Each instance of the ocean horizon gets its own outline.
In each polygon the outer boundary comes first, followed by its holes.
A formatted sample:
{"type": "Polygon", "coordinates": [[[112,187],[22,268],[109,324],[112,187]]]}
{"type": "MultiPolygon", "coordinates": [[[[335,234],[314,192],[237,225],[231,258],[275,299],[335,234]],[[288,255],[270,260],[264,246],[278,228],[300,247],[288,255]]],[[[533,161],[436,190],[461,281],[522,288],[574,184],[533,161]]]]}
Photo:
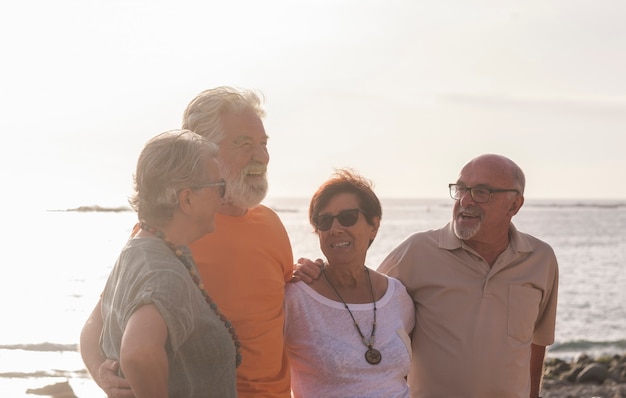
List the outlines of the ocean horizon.
{"type": "MultiPolygon", "coordinates": [[[[10,226],[11,234],[5,241],[10,248],[0,281],[0,299],[4,321],[0,334],[0,389],[13,397],[26,396],[25,390],[61,380],[70,380],[77,396],[97,396],[99,391],[85,370],[78,351],[80,329],[98,298],[109,272],[136,220],[135,213],[127,209],[97,209],[86,207],[80,211],[61,209],[35,211],[21,217],[18,223],[10,226]]],[[[528,200],[513,221],[519,230],[533,235],[547,242],[554,248],[560,266],[560,286],[557,318],[556,341],[547,351],[547,356],[571,359],[581,354],[596,356],[626,353],[626,272],[622,269],[626,259],[626,200],[528,200]]],[[[412,233],[442,227],[451,219],[452,199],[382,199],[383,217],[378,237],[369,250],[366,265],[375,269],[388,252],[412,233]]],[[[270,198],[263,202],[279,214],[290,236],[295,260],[301,257],[317,258],[322,256],[317,239],[308,222],[308,198],[270,198]]]]}

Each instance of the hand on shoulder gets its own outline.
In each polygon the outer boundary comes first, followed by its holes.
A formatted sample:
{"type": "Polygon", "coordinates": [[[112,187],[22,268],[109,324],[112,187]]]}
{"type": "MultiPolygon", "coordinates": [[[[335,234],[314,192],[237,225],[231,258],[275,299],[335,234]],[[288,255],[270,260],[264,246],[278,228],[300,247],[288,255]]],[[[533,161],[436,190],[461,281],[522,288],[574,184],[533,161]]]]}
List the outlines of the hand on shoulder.
{"type": "Polygon", "coordinates": [[[310,284],[315,280],[318,279],[325,264],[322,259],[318,259],[314,261],[306,258],[299,258],[296,264],[294,264],[294,269],[292,277],[290,282],[293,283],[300,281],[310,284]]]}

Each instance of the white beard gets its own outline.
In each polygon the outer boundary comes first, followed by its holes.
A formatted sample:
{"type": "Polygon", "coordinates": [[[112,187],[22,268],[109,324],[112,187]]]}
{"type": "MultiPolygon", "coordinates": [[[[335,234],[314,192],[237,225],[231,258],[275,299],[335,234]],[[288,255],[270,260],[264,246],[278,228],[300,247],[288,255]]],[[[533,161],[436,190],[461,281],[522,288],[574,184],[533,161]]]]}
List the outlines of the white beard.
{"type": "Polygon", "coordinates": [[[483,213],[475,209],[459,207],[455,213],[455,216],[453,222],[453,226],[454,232],[457,237],[462,240],[468,240],[474,237],[479,231],[482,225],[483,219],[482,221],[483,213]],[[460,226],[458,222],[458,217],[462,214],[469,216],[480,217],[480,220],[472,226],[460,226]]]}
{"type": "Polygon", "coordinates": [[[454,232],[457,237],[462,240],[469,240],[477,234],[480,229],[482,222],[479,223],[474,226],[470,227],[460,227],[455,219],[453,223],[454,232]]]}
{"type": "Polygon", "coordinates": [[[227,183],[226,187],[225,202],[234,206],[247,209],[257,206],[266,196],[268,189],[268,183],[266,173],[266,166],[256,162],[249,164],[238,174],[230,170],[227,166],[222,167],[223,176],[227,183]],[[246,179],[250,171],[262,172],[262,177],[258,177],[254,183],[247,182],[246,179]]]}

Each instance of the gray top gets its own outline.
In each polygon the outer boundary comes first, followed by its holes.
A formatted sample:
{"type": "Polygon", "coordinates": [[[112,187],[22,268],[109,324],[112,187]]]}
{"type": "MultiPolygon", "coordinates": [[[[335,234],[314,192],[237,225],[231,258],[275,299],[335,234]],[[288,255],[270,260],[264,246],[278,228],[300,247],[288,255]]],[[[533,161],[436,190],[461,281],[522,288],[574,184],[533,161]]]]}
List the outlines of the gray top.
{"type": "Polygon", "coordinates": [[[100,340],[101,349],[105,357],[118,360],[123,332],[130,317],[141,305],[152,303],[157,307],[168,328],[168,339],[166,347],[169,364],[169,397],[236,397],[235,364],[235,350],[232,338],[224,324],[206,302],[183,264],[160,238],[145,237],[131,239],[127,242],[110,274],[102,296],[103,331],[100,340]]]}

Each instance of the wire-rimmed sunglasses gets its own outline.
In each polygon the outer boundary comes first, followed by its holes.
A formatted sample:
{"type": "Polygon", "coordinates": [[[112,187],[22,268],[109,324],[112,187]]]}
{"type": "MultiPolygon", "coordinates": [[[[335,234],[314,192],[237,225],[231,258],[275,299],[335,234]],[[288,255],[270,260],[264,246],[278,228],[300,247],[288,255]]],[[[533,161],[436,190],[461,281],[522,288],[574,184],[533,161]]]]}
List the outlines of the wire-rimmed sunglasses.
{"type": "Polygon", "coordinates": [[[220,188],[219,193],[221,198],[223,199],[225,195],[226,187],[226,183],[224,179],[223,178],[218,182],[211,182],[191,187],[191,189],[199,189],[209,187],[218,187],[220,188]]]}
{"type": "Polygon", "coordinates": [[[349,227],[355,225],[358,220],[359,213],[367,214],[364,211],[358,208],[353,209],[347,209],[342,211],[335,215],[323,214],[312,217],[312,221],[316,229],[320,231],[327,231],[331,228],[335,218],[336,218],[341,225],[345,227],[349,227]]]}

